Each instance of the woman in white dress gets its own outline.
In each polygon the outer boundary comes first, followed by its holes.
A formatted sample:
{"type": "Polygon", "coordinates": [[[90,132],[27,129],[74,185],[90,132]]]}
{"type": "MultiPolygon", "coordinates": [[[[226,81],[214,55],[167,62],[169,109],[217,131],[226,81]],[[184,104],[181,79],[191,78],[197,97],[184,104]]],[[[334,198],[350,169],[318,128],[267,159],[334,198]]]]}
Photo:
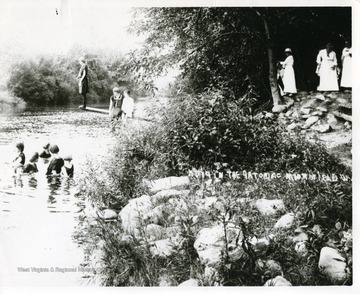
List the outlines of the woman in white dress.
{"type": "Polygon", "coordinates": [[[320,78],[320,82],[317,91],[338,91],[339,89],[337,77],[337,62],[336,53],[332,49],[332,43],[327,43],[326,48],[319,51],[316,61],[318,65],[316,71],[320,78]]]}
{"type": "Polygon", "coordinates": [[[286,48],[285,51],[286,59],[279,63],[282,65],[283,69],[283,73],[282,80],[284,85],[284,89],[283,90],[285,95],[293,96],[291,95],[297,93],[295,77],[294,69],[293,67],[294,63],[294,59],[292,55],[292,51],[290,48],[286,48]]]}
{"type": "Polygon", "coordinates": [[[351,88],[352,86],[352,50],[349,42],[345,42],[345,48],[343,49],[341,58],[342,62],[342,68],[341,87],[347,88],[351,88]]]}
{"type": "Polygon", "coordinates": [[[124,97],[121,110],[122,110],[122,118],[123,124],[125,124],[127,120],[128,117],[132,118],[134,110],[134,99],[130,96],[130,92],[129,90],[125,90],[124,93],[124,97]]]}

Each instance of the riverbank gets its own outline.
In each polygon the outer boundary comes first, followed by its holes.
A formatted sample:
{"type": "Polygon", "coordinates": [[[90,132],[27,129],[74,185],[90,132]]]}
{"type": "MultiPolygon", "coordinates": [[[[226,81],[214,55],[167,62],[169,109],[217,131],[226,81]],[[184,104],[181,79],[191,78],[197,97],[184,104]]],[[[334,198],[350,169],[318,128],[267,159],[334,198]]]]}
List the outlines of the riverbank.
{"type": "Polygon", "coordinates": [[[314,138],[312,142],[301,129],[290,130],[277,118],[286,116],[267,113],[257,117],[241,117],[234,102],[188,97],[182,101],[174,101],[160,110],[151,112],[160,115],[160,124],[147,125],[135,130],[131,125],[117,134],[120,143],[111,151],[111,156],[105,160],[112,163],[86,177],[81,194],[94,204],[96,213],[87,216],[81,224],[76,234],[87,254],[86,261],[89,267],[96,268],[91,276],[103,286],[250,286],[285,285],[303,286],[352,284],[352,196],[351,169],[345,166],[314,138]],[[184,166],[191,168],[197,165],[203,168],[199,173],[201,177],[186,177],[184,166]],[[341,278],[323,269],[325,263],[339,265],[341,278]],[[212,162],[214,152],[223,161],[212,162]],[[214,170],[219,177],[212,177],[214,170]],[[226,136],[218,130],[226,130],[226,136]],[[114,163],[112,157],[119,158],[114,163]]]}

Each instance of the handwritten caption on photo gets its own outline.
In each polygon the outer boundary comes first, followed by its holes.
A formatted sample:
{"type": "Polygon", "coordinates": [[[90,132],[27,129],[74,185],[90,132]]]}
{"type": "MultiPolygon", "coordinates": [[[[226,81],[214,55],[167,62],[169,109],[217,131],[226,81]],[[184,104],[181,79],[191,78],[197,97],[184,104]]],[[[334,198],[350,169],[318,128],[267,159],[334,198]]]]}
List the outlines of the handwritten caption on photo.
{"type": "Polygon", "coordinates": [[[224,172],[216,171],[208,171],[193,169],[188,171],[188,177],[193,177],[199,179],[213,179],[217,180],[226,179],[239,180],[243,179],[248,180],[264,180],[285,179],[291,181],[296,181],[305,180],[312,181],[333,182],[337,182],[341,181],[346,182],[351,182],[352,180],[350,176],[342,174],[326,174],[315,172],[317,173],[288,173],[266,172],[257,172],[242,170],[244,171],[228,171],[224,172]]]}

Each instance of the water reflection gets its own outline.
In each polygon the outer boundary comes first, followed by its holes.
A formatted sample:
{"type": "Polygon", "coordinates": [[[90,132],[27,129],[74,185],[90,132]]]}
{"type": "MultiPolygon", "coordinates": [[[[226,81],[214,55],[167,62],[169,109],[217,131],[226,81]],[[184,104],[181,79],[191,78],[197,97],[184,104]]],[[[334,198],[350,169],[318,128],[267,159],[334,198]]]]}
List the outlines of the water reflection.
{"type": "Polygon", "coordinates": [[[33,189],[36,189],[38,185],[38,183],[37,179],[33,176],[31,176],[33,175],[29,176],[28,182],[28,186],[33,189]]]}

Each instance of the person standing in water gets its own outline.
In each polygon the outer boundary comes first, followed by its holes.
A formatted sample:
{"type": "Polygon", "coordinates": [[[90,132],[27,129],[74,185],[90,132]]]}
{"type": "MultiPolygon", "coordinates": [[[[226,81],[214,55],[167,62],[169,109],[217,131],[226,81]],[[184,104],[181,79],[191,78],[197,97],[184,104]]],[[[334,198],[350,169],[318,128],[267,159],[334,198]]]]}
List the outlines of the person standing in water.
{"type": "Polygon", "coordinates": [[[63,157],[62,159],[58,153],[59,153],[59,149],[57,145],[51,145],[50,148],[50,153],[51,153],[53,158],[49,164],[48,168],[47,169],[46,175],[59,175],[61,171],[63,166],[64,166],[64,162],[63,157]]]}
{"type": "Polygon", "coordinates": [[[20,142],[16,144],[16,157],[13,161],[14,174],[23,172],[23,170],[25,162],[24,145],[22,142],[20,142]]]}
{"type": "Polygon", "coordinates": [[[50,143],[46,143],[43,147],[43,151],[41,153],[40,151],[39,157],[42,158],[46,159],[51,157],[50,150],[49,152],[50,143]]]}
{"type": "Polygon", "coordinates": [[[81,67],[78,75],[79,81],[79,95],[80,93],[83,97],[83,104],[82,108],[86,109],[86,95],[89,91],[88,84],[88,79],[87,77],[88,73],[88,69],[85,58],[83,57],[79,58],[79,60],[81,67]]]}
{"type": "Polygon", "coordinates": [[[63,157],[64,163],[64,164],[61,171],[61,175],[67,177],[73,177],[74,173],[74,167],[72,163],[71,164],[72,159],[72,155],[70,154],[63,157]]]}
{"type": "Polygon", "coordinates": [[[24,173],[27,173],[38,172],[38,169],[36,163],[38,160],[39,156],[38,152],[35,152],[32,157],[31,157],[29,161],[30,163],[25,165],[24,168],[24,173]]]}
{"type": "Polygon", "coordinates": [[[292,51],[290,48],[286,48],[285,51],[286,59],[280,63],[284,69],[283,72],[282,80],[284,85],[284,89],[283,90],[285,95],[287,95],[292,96],[292,95],[297,93],[295,77],[294,69],[293,67],[294,63],[294,59],[292,55],[292,51]]]}

